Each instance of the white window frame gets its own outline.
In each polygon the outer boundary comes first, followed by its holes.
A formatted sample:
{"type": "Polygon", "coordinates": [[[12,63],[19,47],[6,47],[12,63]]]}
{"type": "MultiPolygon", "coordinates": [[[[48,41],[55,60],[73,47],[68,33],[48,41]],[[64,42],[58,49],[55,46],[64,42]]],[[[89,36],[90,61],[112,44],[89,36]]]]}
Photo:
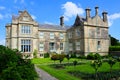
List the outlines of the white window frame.
{"type": "Polygon", "coordinates": [[[31,27],[28,25],[22,25],[21,28],[21,33],[24,34],[30,34],[31,32],[31,27]]]}
{"type": "Polygon", "coordinates": [[[72,38],[72,32],[69,32],[68,35],[69,38],[72,38]]]}
{"type": "Polygon", "coordinates": [[[49,50],[52,52],[56,51],[55,50],[55,43],[54,42],[50,42],[49,45],[49,50]],[[53,46],[50,45],[53,43],[53,46]]]}
{"type": "Polygon", "coordinates": [[[44,51],[44,43],[40,42],[39,47],[39,51],[44,51]]]}
{"type": "Polygon", "coordinates": [[[40,38],[43,39],[44,37],[44,32],[40,32],[40,38]]]}
{"type": "Polygon", "coordinates": [[[64,44],[62,43],[60,43],[60,50],[63,50],[64,48],[64,44]]]}
{"type": "Polygon", "coordinates": [[[74,30],[76,31],[76,36],[80,36],[80,30],[78,29],[74,30]]]}
{"type": "Polygon", "coordinates": [[[31,52],[31,40],[27,39],[22,39],[21,42],[21,51],[24,52],[31,52]]]}
{"type": "Polygon", "coordinates": [[[50,34],[50,39],[54,39],[54,33],[52,31],[50,34]]]}
{"type": "Polygon", "coordinates": [[[64,34],[62,33],[60,33],[60,39],[64,39],[64,34]]]}
{"type": "Polygon", "coordinates": [[[80,42],[76,42],[76,50],[80,50],[80,42]]]}
{"type": "Polygon", "coordinates": [[[73,44],[71,43],[69,43],[69,51],[73,51],[73,44]]]}

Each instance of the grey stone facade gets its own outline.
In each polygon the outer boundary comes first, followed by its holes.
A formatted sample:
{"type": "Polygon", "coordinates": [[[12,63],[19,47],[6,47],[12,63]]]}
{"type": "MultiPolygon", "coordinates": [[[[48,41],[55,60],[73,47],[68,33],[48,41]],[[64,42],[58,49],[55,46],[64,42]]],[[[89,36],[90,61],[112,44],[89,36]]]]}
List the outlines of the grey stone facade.
{"type": "Polygon", "coordinates": [[[106,55],[108,52],[109,42],[108,29],[107,12],[104,12],[102,13],[103,17],[101,18],[98,14],[98,7],[95,7],[95,16],[91,17],[90,14],[90,9],[86,9],[86,18],[83,18],[78,15],[77,15],[74,23],[73,26],[72,26],[68,28],[68,27],[64,25],[64,16],[60,17],[60,25],[41,24],[32,19],[31,15],[25,10],[26,11],[20,11],[18,16],[12,16],[12,21],[11,23],[6,25],[6,46],[11,48],[13,49],[17,49],[21,51],[22,51],[23,55],[28,55],[32,58],[33,58],[33,54],[32,54],[36,49],[37,51],[37,56],[39,57],[43,57],[44,55],[44,53],[50,52],[63,53],[61,52],[68,53],[76,53],[82,55],[86,55],[91,52],[98,53],[99,53],[102,55],[106,55]]]}

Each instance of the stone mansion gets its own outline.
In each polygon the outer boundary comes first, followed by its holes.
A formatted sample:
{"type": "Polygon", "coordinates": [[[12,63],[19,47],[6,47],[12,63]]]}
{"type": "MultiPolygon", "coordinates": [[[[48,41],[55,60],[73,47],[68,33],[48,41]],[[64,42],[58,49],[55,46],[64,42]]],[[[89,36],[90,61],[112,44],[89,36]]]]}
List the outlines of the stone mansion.
{"type": "Polygon", "coordinates": [[[62,15],[60,18],[60,25],[42,24],[40,24],[34,20],[33,19],[29,13],[25,10],[26,11],[19,11],[19,15],[17,16],[13,15],[12,17],[12,21],[10,24],[6,24],[6,46],[12,49],[17,49],[23,53],[23,55],[28,55],[32,58],[33,58],[33,54],[32,54],[36,49],[37,51],[37,56],[39,57],[43,57],[45,53],[50,52],[55,52],[59,54],[62,53],[68,54],[69,53],[75,53],[79,55],[86,55],[92,52],[94,53],[98,53],[101,55],[106,55],[108,54],[109,42],[108,28],[107,12],[102,12],[102,16],[103,17],[99,16],[98,9],[100,8],[96,7],[95,8],[95,15],[93,16],[92,17],[90,13],[91,9],[87,8],[86,10],[85,8],[86,13],[86,17],[85,18],[81,17],[78,15],[76,15],[76,17],[75,21],[73,25],[68,27],[64,25],[64,18],[62,15]]]}

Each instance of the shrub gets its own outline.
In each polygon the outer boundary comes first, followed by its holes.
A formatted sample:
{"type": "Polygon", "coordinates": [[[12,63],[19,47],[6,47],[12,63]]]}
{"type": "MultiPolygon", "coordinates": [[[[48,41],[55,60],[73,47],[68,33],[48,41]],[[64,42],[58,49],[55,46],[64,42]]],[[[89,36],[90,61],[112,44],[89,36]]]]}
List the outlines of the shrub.
{"type": "Polygon", "coordinates": [[[94,54],[93,53],[89,53],[87,56],[87,59],[93,60],[94,58],[94,54]]]}
{"type": "Polygon", "coordinates": [[[60,63],[61,65],[61,63],[64,59],[65,55],[63,54],[58,54],[60,63]]]}
{"type": "Polygon", "coordinates": [[[109,49],[109,51],[120,51],[120,46],[110,46],[109,49]]]}
{"type": "Polygon", "coordinates": [[[70,55],[68,53],[65,57],[67,58],[69,64],[70,55]]]}
{"type": "Polygon", "coordinates": [[[57,60],[61,61],[60,62],[60,63],[64,60],[65,56],[65,54],[55,54],[51,56],[51,60],[54,60],[54,62],[57,60]]]}
{"type": "Polygon", "coordinates": [[[71,58],[76,58],[76,54],[74,53],[72,53],[71,56],[71,58]]]}
{"type": "Polygon", "coordinates": [[[34,58],[37,58],[37,50],[35,49],[33,53],[34,58]]]}
{"type": "Polygon", "coordinates": [[[16,53],[16,50],[12,50],[3,46],[0,46],[0,79],[3,80],[34,80],[35,77],[37,77],[37,73],[35,71],[34,66],[29,59],[22,59],[21,53],[17,51],[16,53]]]}
{"type": "Polygon", "coordinates": [[[112,68],[115,63],[116,63],[116,59],[115,59],[111,57],[110,57],[108,61],[108,63],[110,66],[110,73],[112,70],[112,68]]]}
{"type": "Polygon", "coordinates": [[[75,60],[73,62],[74,68],[76,66],[78,62],[75,60]]]}
{"type": "Polygon", "coordinates": [[[96,53],[95,55],[94,53],[94,59],[101,59],[101,58],[100,54],[96,53]]]}
{"type": "Polygon", "coordinates": [[[51,58],[51,60],[54,60],[54,62],[59,59],[58,56],[59,55],[54,54],[56,55],[52,55],[51,58]]]}
{"type": "Polygon", "coordinates": [[[45,53],[44,56],[44,58],[49,58],[50,54],[49,56],[49,53],[45,53]]]}

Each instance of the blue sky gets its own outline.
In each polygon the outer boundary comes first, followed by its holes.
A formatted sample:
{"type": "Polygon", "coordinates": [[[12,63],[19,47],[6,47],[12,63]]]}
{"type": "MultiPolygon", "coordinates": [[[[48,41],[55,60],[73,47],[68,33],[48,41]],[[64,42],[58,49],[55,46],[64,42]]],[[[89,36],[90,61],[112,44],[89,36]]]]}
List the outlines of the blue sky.
{"type": "Polygon", "coordinates": [[[11,23],[11,16],[14,15],[12,14],[17,15],[19,10],[27,10],[32,16],[35,20],[41,24],[47,23],[50,24],[59,24],[59,17],[63,15],[64,15],[65,19],[65,25],[72,25],[74,22],[76,15],[78,14],[83,17],[85,17],[85,12],[84,10],[89,7],[89,8],[93,9],[91,11],[91,16],[94,16],[95,12],[94,6],[99,6],[99,14],[101,17],[101,13],[104,11],[106,11],[108,12],[109,26],[109,34],[111,34],[111,35],[119,40],[120,40],[120,6],[120,0],[87,0],[0,0],[0,44],[5,44],[5,26],[7,23],[11,23]]]}

